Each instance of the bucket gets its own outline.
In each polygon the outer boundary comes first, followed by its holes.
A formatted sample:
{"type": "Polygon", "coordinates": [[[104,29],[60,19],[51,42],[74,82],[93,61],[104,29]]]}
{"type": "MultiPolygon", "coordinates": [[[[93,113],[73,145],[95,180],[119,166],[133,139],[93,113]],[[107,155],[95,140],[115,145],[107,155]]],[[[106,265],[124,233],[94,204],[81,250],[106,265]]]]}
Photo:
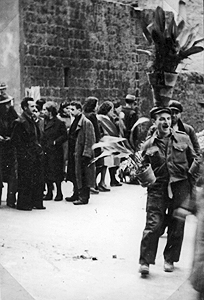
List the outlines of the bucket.
{"type": "Polygon", "coordinates": [[[144,167],[146,167],[143,171],[139,172],[136,173],[136,175],[139,181],[143,187],[147,187],[152,184],[156,181],[156,177],[155,177],[154,173],[150,164],[149,164],[144,167]]]}

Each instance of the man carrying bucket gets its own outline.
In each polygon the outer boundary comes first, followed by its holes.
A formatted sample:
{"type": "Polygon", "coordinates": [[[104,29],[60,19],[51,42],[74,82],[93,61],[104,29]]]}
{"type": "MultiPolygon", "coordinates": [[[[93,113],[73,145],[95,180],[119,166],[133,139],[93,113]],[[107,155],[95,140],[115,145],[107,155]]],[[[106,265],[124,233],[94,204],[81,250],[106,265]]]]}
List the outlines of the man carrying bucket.
{"type": "Polygon", "coordinates": [[[148,137],[143,146],[142,153],[145,163],[150,163],[154,172],[156,179],[155,183],[147,187],[146,225],[143,234],[140,251],[140,260],[139,258],[140,267],[139,272],[143,275],[149,275],[149,264],[155,264],[155,261],[160,233],[164,219],[166,210],[168,210],[170,221],[168,225],[167,243],[163,253],[164,257],[164,272],[172,272],[174,269],[174,263],[179,261],[183,238],[185,221],[186,215],[193,211],[194,206],[191,195],[191,188],[199,174],[200,159],[195,152],[189,138],[185,133],[178,131],[175,132],[171,127],[171,110],[166,107],[153,107],[149,114],[153,120],[156,129],[152,136],[148,137]]]}

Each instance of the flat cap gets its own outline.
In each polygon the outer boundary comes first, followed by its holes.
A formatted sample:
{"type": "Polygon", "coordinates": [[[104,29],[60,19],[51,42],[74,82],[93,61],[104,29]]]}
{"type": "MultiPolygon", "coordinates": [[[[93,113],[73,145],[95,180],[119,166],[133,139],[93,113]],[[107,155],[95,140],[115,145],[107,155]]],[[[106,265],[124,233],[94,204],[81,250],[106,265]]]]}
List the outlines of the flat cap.
{"type": "Polygon", "coordinates": [[[173,109],[177,110],[181,113],[183,110],[183,108],[180,102],[176,100],[170,100],[169,105],[170,108],[173,109]]]}
{"type": "Polygon", "coordinates": [[[136,99],[136,97],[134,95],[128,94],[125,99],[129,101],[130,103],[130,101],[134,102],[136,99]]]}
{"type": "Polygon", "coordinates": [[[171,115],[171,109],[168,107],[153,107],[150,111],[150,117],[153,118],[154,118],[155,115],[161,113],[167,113],[171,115]]]}

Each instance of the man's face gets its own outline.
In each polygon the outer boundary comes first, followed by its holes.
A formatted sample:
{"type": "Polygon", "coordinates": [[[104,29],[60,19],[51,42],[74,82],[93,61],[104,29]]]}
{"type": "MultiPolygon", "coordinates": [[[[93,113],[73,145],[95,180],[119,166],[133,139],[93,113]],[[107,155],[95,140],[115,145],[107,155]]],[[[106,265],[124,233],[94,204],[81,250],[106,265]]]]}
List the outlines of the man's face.
{"type": "Polygon", "coordinates": [[[49,118],[49,112],[46,107],[47,106],[43,105],[42,111],[41,111],[43,116],[46,118],[49,118]]]}
{"type": "Polygon", "coordinates": [[[155,125],[157,129],[160,136],[165,136],[169,135],[170,131],[171,123],[172,119],[171,121],[171,115],[167,113],[164,112],[156,115],[155,125]]]}
{"type": "Polygon", "coordinates": [[[181,115],[181,113],[176,109],[171,109],[172,113],[172,124],[173,126],[177,124],[179,119],[180,119],[181,115]]]}
{"type": "Polygon", "coordinates": [[[76,108],[75,106],[70,105],[70,111],[72,116],[75,117],[79,115],[80,113],[81,115],[81,110],[76,108]]]}
{"type": "Polygon", "coordinates": [[[36,105],[34,101],[28,101],[28,107],[25,108],[26,113],[31,116],[33,116],[37,110],[36,107],[36,105]]]}

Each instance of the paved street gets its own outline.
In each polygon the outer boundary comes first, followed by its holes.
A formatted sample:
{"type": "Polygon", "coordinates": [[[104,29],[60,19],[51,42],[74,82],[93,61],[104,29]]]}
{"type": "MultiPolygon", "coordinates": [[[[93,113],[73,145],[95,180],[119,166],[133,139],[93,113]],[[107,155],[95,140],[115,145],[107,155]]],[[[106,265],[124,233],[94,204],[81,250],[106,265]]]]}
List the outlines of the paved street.
{"type": "MultiPolygon", "coordinates": [[[[196,223],[195,217],[191,216],[187,218],[184,241],[181,258],[173,273],[164,273],[163,268],[163,260],[162,253],[166,239],[165,235],[160,240],[156,265],[151,267],[149,279],[140,278],[138,261],[140,242],[145,220],[145,211],[146,189],[136,185],[125,184],[121,187],[115,187],[109,192],[101,193],[97,195],[91,195],[90,204],[83,206],[76,206],[65,201],[58,202],[48,201],[43,202],[47,208],[44,212],[35,210],[30,212],[14,210],[6,207],[4,201],[1,207],[0,256],[1,300],[117,300],[121,299],[130,300],[177,300],[183,299],[191,300],[195,299],[196,294],[191,287],[188,281],[191,264],[193,244],[193,239],[196,223]]],[[[70,195],[72,186],[68,183],[63,183],[63,191],[66,196],[70,195]]],[[[5,201],[6,187],[3,196],[5,201]]]]}

